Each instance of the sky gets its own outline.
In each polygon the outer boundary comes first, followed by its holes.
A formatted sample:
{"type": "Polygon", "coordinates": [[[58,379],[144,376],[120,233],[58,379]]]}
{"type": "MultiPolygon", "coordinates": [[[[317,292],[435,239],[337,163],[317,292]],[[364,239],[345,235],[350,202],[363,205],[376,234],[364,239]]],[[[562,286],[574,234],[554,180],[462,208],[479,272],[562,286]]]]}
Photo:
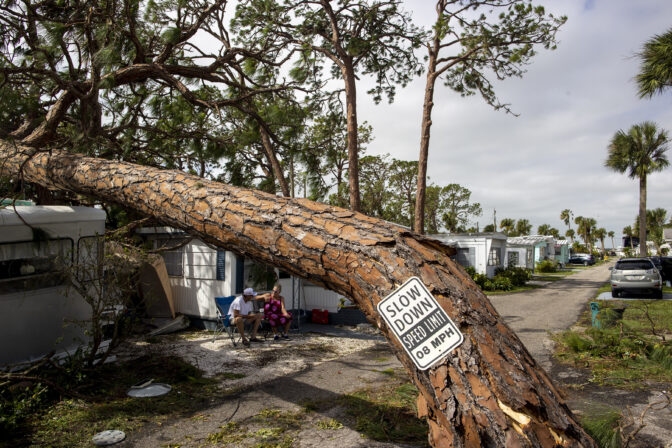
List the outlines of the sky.
{"type": "MultiPolygon", "coordinates": [[[[672,132],[672,90],[651,99],[639,99],[634,78],[640,66],[635,55],[648,39],[672,28],[672,0],[545,0],[536,2],[557,16],[565,15],[569,18],[557,35],[559,45],[556,51],[539,50],[522,78],[513,78],[495,84],[499,100],[510,104],[517,117],[491,109],[480,96],[462,97],[437,82],[428,168],[429,181],[442,186],[455,182],[472,190],[472,200],[481,204],[483,215],[476,219],[481,229],[492,221],[495,208],[498,223],[502,218],[527,219],[534,225],[549,224],[564,233],[568,227],[558,218],[562,209],[569,209],[576,215],[596,218],[599,227],[615,232],[618,246],[623,227],[633,224],[638,211],[639,181],[604,167],[609,141],[617,131],[645,121],[654,121],[659,127],[672,132]]],[[[388,154],[401,160],[418,160],[424,80],[421,76],[404,89],[399,89],[394,103],[375,105],[362,86],[358,87],[358,119],[372,124],[375,138],[366,151],[368,155],[388,154]]],[[[672,167],[648,177],[648,209],[663,207],[672,216],[672,167]]],[[[417,24],[429,26],[434,18],[434,0],[406,0],[405,7],[417,24]]],[[[672,160],[672,148],[667,155],[672,160]]]]}

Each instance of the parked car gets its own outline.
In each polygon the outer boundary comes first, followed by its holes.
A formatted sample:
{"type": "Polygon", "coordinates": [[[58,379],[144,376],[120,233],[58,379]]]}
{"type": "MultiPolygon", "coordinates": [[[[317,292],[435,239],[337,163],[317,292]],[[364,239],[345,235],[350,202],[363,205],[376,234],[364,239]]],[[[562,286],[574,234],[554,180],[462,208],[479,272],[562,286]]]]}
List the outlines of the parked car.
{"type": "Polygon", "coordinates": [[[663,267],[662,266],[661,257],[657,256],[649,256],[645,258],[650,259],[663,278],[664,281],[663,267]]]}
{"type": "Polygon", "coordinates": [[[662,273],[663,281],[672,281],[672,257],[668,256],[663,256],[665,257],[660,257],[661,261],[662,269],[662,273]]]}
{"type": "Polygon", "coordinates": [[[570,256],[567,264],[581,264],[585,266],[591,265],[595,264],[595,257],[591,254],[584,254],[578,253],[570,256]]]}
{"type": "Polygon", "coordinates": [[[662,299],[662,292],[663,284],[661,275],[651,259],[645,258],[624,258],[616,262],[618,263],[611,269],[611,282],[612,297],[619,297],[623,292],[627,292],[641,294],[649,294],[658,299],[662,299]]]}

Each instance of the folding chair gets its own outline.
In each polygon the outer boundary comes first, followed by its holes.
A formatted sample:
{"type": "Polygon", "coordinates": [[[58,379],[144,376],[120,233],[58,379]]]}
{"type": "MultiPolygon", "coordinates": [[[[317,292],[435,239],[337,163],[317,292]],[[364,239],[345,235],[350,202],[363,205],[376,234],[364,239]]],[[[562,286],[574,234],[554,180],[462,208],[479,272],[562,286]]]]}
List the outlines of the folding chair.
{"type": "Polygon", "coordinates": [[[230,316],[228,313],[230,306],[237,296],[229,296],[227,297],[215,297],[215,300],[217,316],[216,327],[213,333],[213,342],[215,342],[218,333],[226,332],[230,338],[233,345],[237,347],[234,334],[234,328],[231,327],[230,320],[230,316]]]}

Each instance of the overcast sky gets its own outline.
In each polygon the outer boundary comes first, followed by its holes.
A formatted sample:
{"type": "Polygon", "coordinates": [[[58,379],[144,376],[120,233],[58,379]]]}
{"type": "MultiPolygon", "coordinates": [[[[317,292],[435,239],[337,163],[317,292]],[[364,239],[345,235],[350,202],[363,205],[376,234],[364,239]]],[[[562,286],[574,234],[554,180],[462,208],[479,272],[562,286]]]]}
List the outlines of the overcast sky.
{"type": "MultiPolygon", "coordinates": [[[[604,166],[609,141],[616,131],[649,120],[672,132],[672,91],[650,100],[638,99],[634,77],[638,70],[638,61],[634,56],[646,40],[672,27],[672,0],[546,0],[538,2],[556,15],[567,15],[568,20],[558,33],[559,45],[556,51],[540,50],[523,77],[506,80],[496,86],[500,100],[511,104],[518,117],[491,109],[479,96],[463,98],[437,83],[428,170],[431,182],[441,185],[456,183],[471,189],[473,201],[481,203],[484,215],[477,219],[481,228],[491,222],[495,208],[498,222],[503,218],[529,219],[535,232],[538,225],[548,223],[564,233],[566,226],[559,219],[560,211],[568,207],[574,214],[596,218],[599,227],[615,231],[619,239],[623,228],[633,223],[638,210],[638,181],[608,170],[604,166]]],[[[373,125],[375,138],[366,154],[389,154],[397,159],[418,160],[424,79],[420,78],[405,89],[400,89],[393,104],[374,105],[362,87],[358,92],[359,119],[373,125]]],[[[672,215],[672,172],[670,168],[649,177],[647,208],[663,207],[672,215]]],[[[434,18],[433,0],[407,0],[406,7],[418,24],[429,25],[434,18]]]]}

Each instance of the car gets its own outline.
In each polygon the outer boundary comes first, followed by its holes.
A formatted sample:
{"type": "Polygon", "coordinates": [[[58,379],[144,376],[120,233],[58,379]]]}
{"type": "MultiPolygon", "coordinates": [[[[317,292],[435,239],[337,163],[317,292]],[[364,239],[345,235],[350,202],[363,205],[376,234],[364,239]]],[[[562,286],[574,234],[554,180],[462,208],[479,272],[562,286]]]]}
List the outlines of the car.
{"type": "Polygon", "coordinates": [[[595,264],[595,257],[591,254],[584,254],[578,253],[570,256],[568,260],[568,264],[581,264],[585,266],[591,265],[595,264]]]}
{"type": "Polygon", "coordinates": [[[664,277],[663,273],[663,269],[661,259],[661,257],[657,256],[649,256],[645,258],[647,258],[651,260],[656,268],[659,272],[661,275],[661,277],[664,277]]]}
{"type": "Polygon", "coordinates": [[[660,257],[662,268],[662,274],[663,280],[664,282],[668,281],[672,281],[672,257],[668,256],[664,256],[660,257]]]}
{"type": "Polygon", "coordinates": [[[615,299],[625,292],[641,294],[648,294],[657,299],[662,299],[662,293],[663,283],[661,275],[651,259],[645,258],[624,258],[617,261],[615,266],[611,269],[611,276],[610,280],[612,295],[615,299]]]}

